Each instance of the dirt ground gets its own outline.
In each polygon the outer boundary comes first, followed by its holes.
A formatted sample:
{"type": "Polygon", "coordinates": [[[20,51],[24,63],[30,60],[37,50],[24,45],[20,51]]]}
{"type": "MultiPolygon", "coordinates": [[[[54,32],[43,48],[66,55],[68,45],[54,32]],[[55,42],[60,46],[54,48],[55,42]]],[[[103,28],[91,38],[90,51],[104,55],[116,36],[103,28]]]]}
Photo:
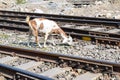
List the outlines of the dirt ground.
{"type": "Polygon", "coordinates": [[[0,0],[0,10],[4,10],[21,11],[30,12],[41,13],[54,14],[67,15],[84,16],[93,17],[97,17],[114,18],[119,19],[120,17],[120,1],[118,0],[114,0],[114,3],[109,1],[110,0],[98,0],[93,3],[94,4],[86,5],[81,5],[81,7],[77,7],[73,5],[73,3],[69,0],[0,0]],[[19,2],[22,1],[24,2],[19,2]]]}

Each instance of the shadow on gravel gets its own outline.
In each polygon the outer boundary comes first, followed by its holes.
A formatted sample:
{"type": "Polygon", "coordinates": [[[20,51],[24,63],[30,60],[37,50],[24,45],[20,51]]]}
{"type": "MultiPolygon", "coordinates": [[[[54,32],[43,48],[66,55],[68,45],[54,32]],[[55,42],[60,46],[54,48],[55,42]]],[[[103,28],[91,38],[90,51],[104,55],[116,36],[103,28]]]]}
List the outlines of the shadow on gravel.
{"type": "MultiPolygon", "coordinates": [[[[15,42],[11,43],[13,44],[21,46],[30,47],[36,48],[34,47],[39,47],[36,42],[31,42],[30,41],[29,46],[27,42],[15,42]]],[[[58,43],[54,44],[50,42],[47,42],[46,44],[47,46],[51,46],[55,47],[56,45],[59,46],[67,46],[65,47],[69,46],[70,46],[70,45],[63,43],[58,43]]],[[[40,45],[43,46],[45,44],[41,42],[40,45]]]]}
{"type": "Polygon", "coordinates": [[[28,45],[28,43],[26,42],[13,42],[13,44],[23,46],[29,47],[35,47],[38,45],[34,42],[30,42],[29,45],[29,46],[28,45]]]}

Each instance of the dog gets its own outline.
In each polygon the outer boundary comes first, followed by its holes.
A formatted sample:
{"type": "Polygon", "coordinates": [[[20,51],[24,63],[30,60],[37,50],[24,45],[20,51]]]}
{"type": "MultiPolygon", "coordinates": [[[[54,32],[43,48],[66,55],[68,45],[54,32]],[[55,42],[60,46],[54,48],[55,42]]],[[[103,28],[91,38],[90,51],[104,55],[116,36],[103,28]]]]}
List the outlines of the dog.
{"type": "Polygon", "coordinates": [[[45,34],[44,39],[44,47],[48,47],[46,46],[46,42],[47,40],[49,35],[53,33],[58,34],[60,34],[63,39],[62,43],[65,43],[69,45],[72,45],[73,40],[71,36],[69,34],[69,36],[59,27],[55,21],[43,18],[35,18],[31,20],[30,21],[30,16],[27,16],[26,19],[26,21],[29,26],[29,35],[28,46],[30,42],[31,35],[34,35],[36,43],[37,43],[39,47],[43,47],[39,44],[38,34],[40,33],[38,32],[43,33],[45,34]]]}

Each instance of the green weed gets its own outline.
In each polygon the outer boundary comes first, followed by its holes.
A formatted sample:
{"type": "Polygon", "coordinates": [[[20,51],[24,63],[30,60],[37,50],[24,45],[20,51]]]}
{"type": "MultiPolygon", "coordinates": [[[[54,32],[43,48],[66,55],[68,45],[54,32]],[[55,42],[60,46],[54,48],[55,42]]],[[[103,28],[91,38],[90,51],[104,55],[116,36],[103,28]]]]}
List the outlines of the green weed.
{"type": "Polygon", "coordinates": [[[22,4],[26,3],[26,0],[16,0],[17,5],[18,4],[22,4]]]}

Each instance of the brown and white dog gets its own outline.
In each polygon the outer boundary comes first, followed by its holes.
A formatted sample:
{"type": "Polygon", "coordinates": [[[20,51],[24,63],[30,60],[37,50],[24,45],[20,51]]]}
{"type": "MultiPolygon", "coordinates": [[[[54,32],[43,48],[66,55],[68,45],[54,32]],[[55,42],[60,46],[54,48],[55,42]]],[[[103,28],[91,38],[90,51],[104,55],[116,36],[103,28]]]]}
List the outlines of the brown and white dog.
{"type": "Polygon", "coordinates": [[[32,33],[35,37],[36,42],[40,48],[41,46],[39,43],[38,35],[39,33],[40,32],[45,34],[44,43],[44,47],[46,47],[46,42],[49,35],[49,34],[53,33],[60,34],[63,39],[63,42],[61,43],[66,43],[70,45],[72,44],[72,40],[73,41],[71,36],[67,36],[65,32],[57,25],[57,23],[51,20],[46,19],[42,18],[37,18],[30,20],[30,18],[28,15],[26,18],[26,22],[27,22],[30,28],[29,37],[29,39],[28,44],[29,44],[32,33]]]}

